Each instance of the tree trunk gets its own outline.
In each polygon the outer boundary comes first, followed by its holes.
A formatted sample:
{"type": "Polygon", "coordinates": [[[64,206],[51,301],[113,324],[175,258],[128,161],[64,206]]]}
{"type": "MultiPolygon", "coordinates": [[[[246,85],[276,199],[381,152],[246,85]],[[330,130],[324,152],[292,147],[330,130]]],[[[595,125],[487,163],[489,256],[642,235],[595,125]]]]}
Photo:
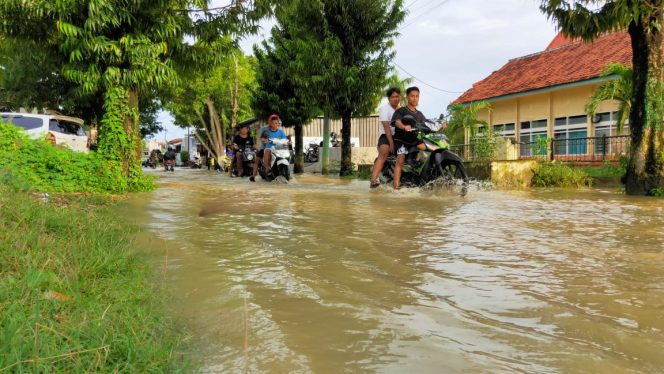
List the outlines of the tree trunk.
{"type": "Polygon", "coordinates": [[[142,154],[142,145],[138,120],[139,106],[139,92],[137,87],[133,86],[129,88],[127,93],[129,113],[125,113],[123,124],[125,132],[131,148],[124,157],[126,158],[125,163],[125,171],[129,177],[130,173],[130,170],[140,169],[140,166],[142,154]]]}
{"type": "Polygon", "coordinates": [[[663,114],[661,110],[662,92],[662,47],[663,33],[652,24],[662,21],[662,0],[658,0],[653,3],[657,9],[647,18],[641,19],[641,23],[633,22],[627,27],[631,38],[633,57],[633,90],[632,105],[629,118],[631,141],[630,159],[625,178],[625,187],[627,195],[647,195],[655,193],[657,189],[664,188],[664,147],[662,126],[663,114]]]}
{"type": "Polygon", "coordinates": [[[206,103],[209,112],[211,125],[213,132],[213,146],[214,146],[217,158],[217,162],[225,153],[225,133],[223,124],[216,110],[214,102],[211,97],[206,97],[206,103]]]}
{"type": "Polygon", "coordinates": [[[342,116],[342,156],[340,172],[340,176],[347,176],[351,175],[353,171],[351,143],[350,139],[351,135],[351,114],[346,114],[342,116]]]}
{"type": "Polygon", "coordinates": [[[298,124],[294,126],[295,136],[295,157],[294,174],[302,174],[304,171],[303,136],[303,128],[302,124],[298,124]]]}

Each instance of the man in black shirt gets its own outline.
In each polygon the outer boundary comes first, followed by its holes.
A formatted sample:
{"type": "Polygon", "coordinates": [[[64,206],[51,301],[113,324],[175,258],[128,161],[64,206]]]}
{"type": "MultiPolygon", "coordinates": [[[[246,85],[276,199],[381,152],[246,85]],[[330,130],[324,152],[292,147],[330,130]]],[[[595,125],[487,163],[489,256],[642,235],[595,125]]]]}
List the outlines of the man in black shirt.
{"type": "Polygon", "coordinates": [[[417,138],[417,132],[413,131],[416,124],[425,122],[425,116],[417,109],[420,93],[419,88],[415,87],[411,87],[406,90],[408,105],[400,108],[396,110],[392,118],[395,126],[395,133],[394,137],[395,149],[397,156],[393,181],[394,189],[399,189],[402,168],[410,147],[416,146],[420,151],[425,149],[423,142],[417,138]]]}
{"type": "Polygon", "coordinates": [[[249,125],[245,125],[240,128],[239,132],[233,139],[233,148],[235,152],[234,156],[235,172],[231,174],[231,178],[237,176],[242,177],[244,171],[243,164],[243,151],[246,146],[254,147],[254,141],[249,132],[249,125]]]}

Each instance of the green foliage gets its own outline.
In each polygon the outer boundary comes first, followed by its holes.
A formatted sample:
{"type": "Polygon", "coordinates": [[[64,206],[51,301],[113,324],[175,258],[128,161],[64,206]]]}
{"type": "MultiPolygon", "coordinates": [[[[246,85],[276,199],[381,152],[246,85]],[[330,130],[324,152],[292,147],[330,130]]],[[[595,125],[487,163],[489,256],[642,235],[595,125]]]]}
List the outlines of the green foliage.
{"type": "Polygon", "coordinates": [[[178,372],[185,369],[174,349],[179,347],[182,337],[165,314],[164,300],[152,285],[151,272],[139,260],[133,247],[137,228],[124,223],[113,213],[114,205],[106,198],[51,195],[48,202],[44,203],[27,194],[14,192],[0,184],[0,306],[0,371],[12,373],[155,372],[178,372]]]}
{"type": "Polygon", "coordinates": [[[298,81],[292,78],[298,73],[294,66],[297,45],[288,29],[288,23],[284,22],[283,17],[278,19],[278,24],[272,29],[270,43],[263,41],[262,48],[254,47],[254,54],[257,60],[257,69],[256,74],[258,89],[253,93],[252,106],[256,115],[260,118],[266,118],[273,113],[279,113],[285,127],[295,127],[296,142],[295,147],[295,173],[303,173],[304,165],[302,130],[302,126],[307,123],[317,114],[318,110],[311,96],[307,92],[306,88],[301,86],[298,81]]]}
{"type": "Polygon", "coordinates": [[[660,187],[656,188],[654,188],[649,191],[649,195],[652,196],[662,198],[664,197],[664,188],[660,187]]]}
{"type": "Polygon", "coordinates": [[[189,163],[189,158],[190,156],[188,151],[186,150],[182,150],[180,154],[180,158],[183,165],[187,165],[188,161],[189,163]]]}
{"type": "Polygon", "coordinates": [[[537,156],[543,156],[547,154],[549,149],[549,145],[551,140],[544,135],[539,135],[535,137],[535,141],[530,146],[532,153],[537,156]]]}
{"type": "Polygon", "coordinates": [[[611,64],[606,67],[602,73],[601,77],[614,77],[616,78],[603,83],[594,90],[585,108],[589,116],[593,117],[597,112],[599,106],[603,101],[612,100],[618,101],[617,122],[618,131],[622,132],[624,124],[629,119],[629,115],[631,108],[631,100],[633,92],[633,72],[631,68],[618,64],[611,64]]]}
{"type": "Polygon", "coordinates": [[[595,178],[619,178],[624,176],[626,172],[626,165],[622,163],[618,165],[614,165],[606,161],[604,164],[597,166],[590,166],[576,167],[590,177],[595,178]]]}
{"type": "Polygon", "coordinates": [[[318,107],[330,116],[342,118],[342,166],[339,174],[346,175],[352,173],[350,138],[351,116],[371,114],[375,109],[379,96],[386,84],[388,75],[391,70],[390,63],[394,56],[392,39],[397,35],[397,27],[404,20],[403,0],[292,0],[292,7],[283,7],[281,14],[297,42],[297,56],[294,60],[296,70],[301,73],[293,76],[313,97],[318,107]]]}
{"type": "Polygon", "coordinates": [[[32,189],[37,191],[58,192],[76,192],[119,193],[130,191],[145,191],[154,187],[152,180],[139,174],[130,179],[126,178],[118,161],[109,159],[93,152],[86,154],[75,152],[65,148],[53,146],[41,140],[28,139],[22,131],[13,126],[0,122],[0,174],[4,183],[9,185],[18,190],[25,190],[32,189]]]}
{"type": "Polygon", "coordinates": [[[448,108],[448,113],[449,117],[447,125],[447,131],[450,144],[465,144],[465,131],[469,129],[471,140],[475,137],[480,127],[481,126],[488,127],[488,122],[478,118],[479,112],[485,110],[491,112],[491,107],[490,103],[482,101],[483,102],[475,102],[468,105],[456,104],[451,104],[448,108]]]}
{"type": "Polygon", "coordinates": [[[586,173],[579,169],[573,168],[560,163],[550,162],[546,162],[540,164],[533,177],[533,185],[537,187],[570,187],[579,188],[592,185],[592,179],[586,173]]]}
{"type": "Polygon", "coordinates": [[[486,126],[480,132],[479,134],[472,139],[472,156],[473,160],[493,160],[496,150],[497,141],[499,137],[495,135],[492,129],[486,126]]]}

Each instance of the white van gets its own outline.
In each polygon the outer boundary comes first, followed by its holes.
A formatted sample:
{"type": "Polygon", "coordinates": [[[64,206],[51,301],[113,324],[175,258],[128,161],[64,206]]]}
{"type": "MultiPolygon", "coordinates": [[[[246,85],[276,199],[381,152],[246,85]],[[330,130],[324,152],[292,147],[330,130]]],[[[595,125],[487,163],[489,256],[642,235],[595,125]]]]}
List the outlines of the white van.
{"type": "Polygon", "coordinates": [[[59,115],[29,114],[31,113],[0,113],[1,118],[3,122],[10,123],[25,130],[29,137],[35,139],[42,138],[55,145],[62,145],[79,152],[89,152],[89,138],[82,126],[84,121],[77,118],[59,115]]]}

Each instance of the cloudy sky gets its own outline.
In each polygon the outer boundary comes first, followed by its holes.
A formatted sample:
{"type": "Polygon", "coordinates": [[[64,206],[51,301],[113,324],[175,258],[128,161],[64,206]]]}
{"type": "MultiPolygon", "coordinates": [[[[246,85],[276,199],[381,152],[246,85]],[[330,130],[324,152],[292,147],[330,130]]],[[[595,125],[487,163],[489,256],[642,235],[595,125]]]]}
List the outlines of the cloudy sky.
{"type": "MultiPolygon", "coordinates": [[[[539,0],[404,0],[408,14],[400,27],[400,35],[395,42],[396,56],[394,61],[401,77],[415,77],[414,84],[420,87],[421,93],[420,110],[428,117],[436,117],[445,111],[445,107],[471,86],[505,64],[509,59],[543,51],[556,33],[555,25],[539,12],[539,0]]],[[[267,37],[274,21],[265,21],[259,34],[248,38],[241,43],[246,53],[251,53],[251,46],[267,37]]],[[[166,112],[159,117],[168,130],[156,137],[170,139],[181,136],[185,131],[171,125],[171,118],[166,112]]],[[[219,0],[215,3],[224,3],[219,0]]]]}

